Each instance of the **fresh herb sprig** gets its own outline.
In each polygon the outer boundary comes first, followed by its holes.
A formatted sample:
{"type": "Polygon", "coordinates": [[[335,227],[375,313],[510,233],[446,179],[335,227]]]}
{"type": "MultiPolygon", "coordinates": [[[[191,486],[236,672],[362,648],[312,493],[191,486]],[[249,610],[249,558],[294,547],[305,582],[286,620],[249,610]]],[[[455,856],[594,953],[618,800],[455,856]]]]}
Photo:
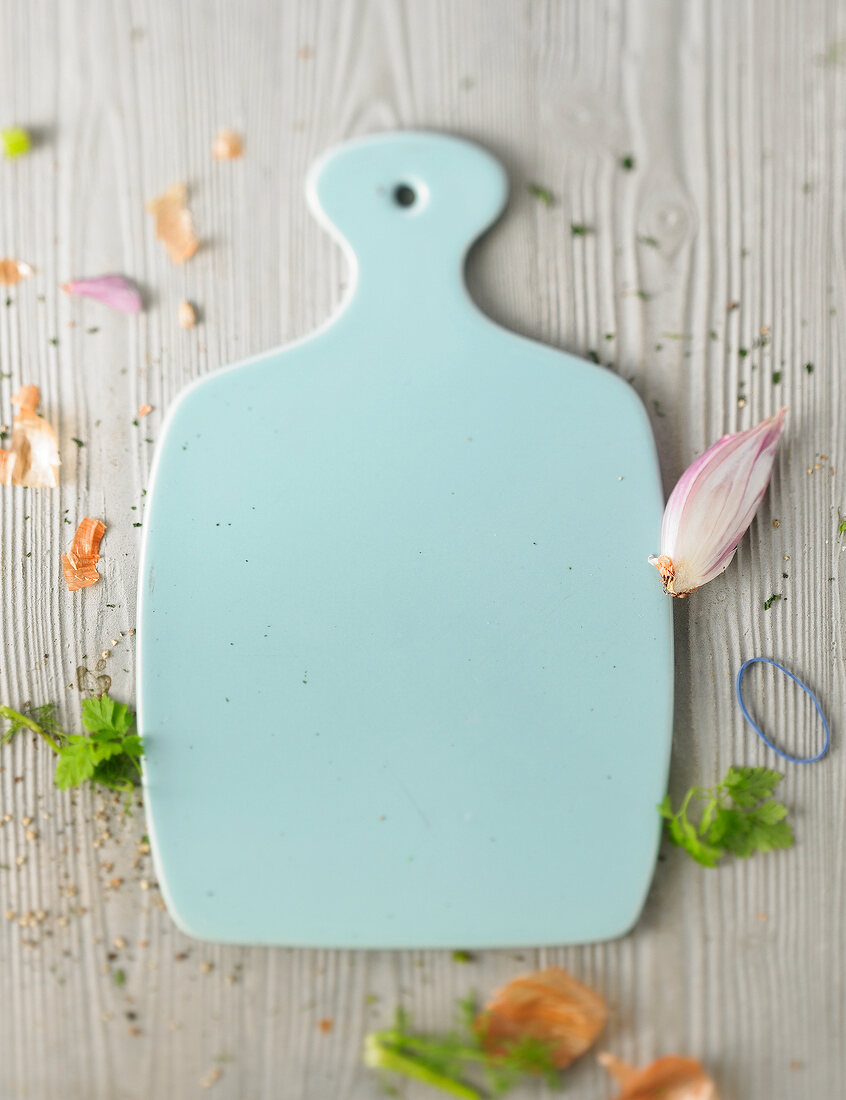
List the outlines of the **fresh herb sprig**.
{"type": "Polygon", "coordinates": [[[411,1031],[409,1015],[402,1008],[397,1011],[393,1027],[369,1033],[365,1038],[364,1063],[387,1073],[414,1079],[461,1100],[482,1100],[486,1097],[501,1097],[518,1084],[524,1076],[542,1077],[553,1087],[561,1084],[549,1044],[528,1036],[495,1053],[486,1050],[484,1044],[484,1013],[478,1016],[474,998],[470,997],[458,1003],[459,1026],[444,1035],[424,1036],[411,1031]],[[473,1081],[474,1071],[485,1082],[481,1086],[473,1081]]]}
{"type": "Polygon", "coordinates": [[[134,722],[134,715],[127,706],[106,696],[85,699],[81,705],[82,722],[88,734],[65,733],[57,723],[54,705],[48,704],[22,713],[0,705],[0,717],[9,724],[0,737],[0,744],[8,743],[18,733],[27,730],[40,736],[58,756],[54,781],[58,789],[70,789],[89,781],[119,792],[131,793],[141,773],[140,758],[144,754],[140,735],[131,732],[134,722]]]}
{"type": "Polygon", "coordinates": [[[731,767],[722,782],[714,788],[692,787],[687,793],[679,809],[673,812],[669,793],[658,808],[665,821],[669,839],[702,865],[713,868],[727,853],[747,859],[752,853],[792,847],[794,843],[793,829],[785,820],[787,808],[770,797],[783,777],[781,773],[761,767],[731,767]],[[688,817],[688,811],[694,801],[705,802],[698,825],[688,817]]]}

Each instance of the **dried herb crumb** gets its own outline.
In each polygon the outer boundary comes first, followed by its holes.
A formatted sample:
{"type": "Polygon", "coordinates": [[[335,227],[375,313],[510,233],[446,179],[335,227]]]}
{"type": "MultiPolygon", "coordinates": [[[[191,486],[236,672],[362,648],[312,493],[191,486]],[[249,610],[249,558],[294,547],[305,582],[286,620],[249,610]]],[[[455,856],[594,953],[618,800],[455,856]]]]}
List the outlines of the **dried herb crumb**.
{"type": "Polygon", "coordinates": [[[586,224],[580,223],[571,223],[571,232],[573,237],[583,237],[594,233],[594,229],[586,224]]]}
{"type": "Polygon", "coordinates": [[[452,960],[457,963],[466,964],[475,961],[475,956],[470,952],[466,950],[459,950],[461,949],[452,951],[452,960]]]}
{"type": "Polygon", "coordinates": [[[780,384],[782,377],[782,372],[778,371],[774,371],[772,374],[772,381],[774,385],[780,384]]]}
{"type": "Polygon", "coordinates": [[[814,370],[814,365],[810,362],[805,364],[806,373],[812,374],[814,370]]]}
{"type": "Polygon", "coordinates": [[[9,296],[6,297],[5,302],[6,307],[10,307],[13,303],[13,299],[9,296]]]}
{"type": "Polygon", "coordinates": [[[99,332],[99,327],[95,326],[91,327],[86,330],[87,334],[95,334],[99,332]]]}
{"type": "Polygon", "coordinates": [[[656,249],[660,247],[660,242],[655,238],[651,236],[639,235],[636,239],[639,244],[656,249]]]}
{"type": "Polygon", "coordinates": [[[743,359],[748,356],[748,349],[744,347],[740,347],[738,351],[739,357],[743,359]]]}
{"type": "Polygon", "coordinates": [[[539,200],[548,207],[554,206],[554,197],[550,190],[535,182],[529,182],[528,186],[528,190],[531,195],[539,200]]]}
{"type": "Polygon", "coordinates": [[[711,330],[710,333],[710,337],[712,341],[716,341],[719,339],[718,334],[715,330],[711,330]]]}
{"type": "Polygon", "coordinates": [[[126,975],[124,969],[116,969],[113,973],[113,982],[119,988],[125,985],[126,979],[126,975]]]}
{"type": "Polygon", "coordinates": [[[142,523],[140,522],[136,522],[132,524],[134,528],[138,528],[142,527],[142,523]]]}
{"type": "Polygon", "coordinates": [[[620,158],[620,167],[625,171],[633,171],[636,167],[636,162],[635,157],[631,154],[627,154],[620,158]]]}
{"type": "Polygon", "coordinates": [[[653,399],[653,406],[656,416],[660,417],[664,417],[665,413],[660,409],[660,403],[657,399],[653,399]]]}
{"type": "Polygon", "coordinates": [[[773,603],[783,598],[781,594],[773,593],[764,603],[764,609],[768,610],[772,607],[773,603]]]}
{"type": "Polygon", "coordinates": [[[58,339],[55,337],[51,337],[53,338],[49,338],[49,342],[52,346],[57,347],[58,345],[58,339]]]}
{"type": "Polygon", "coordinates": [[[75,437],[72,437],[72,442],[76,444],[79,449],[85,446],[84,442],[79,439],[75,437]]]}

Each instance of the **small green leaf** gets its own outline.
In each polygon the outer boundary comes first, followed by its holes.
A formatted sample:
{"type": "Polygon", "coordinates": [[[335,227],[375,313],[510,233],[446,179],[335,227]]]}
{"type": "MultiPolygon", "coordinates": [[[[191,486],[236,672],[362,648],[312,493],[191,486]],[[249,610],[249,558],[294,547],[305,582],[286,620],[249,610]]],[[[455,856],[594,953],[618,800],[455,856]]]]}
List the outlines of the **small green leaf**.
{"type": "Polygon", "coordinates": [[[729,769],[722,785],[737,806],[747,808],[764,799],[769,798],[783,777],[782,773],[762,767],[748,767],[734,766],[729,769]]]}
{"type": "Polygon", "coordinates": [[[77,786],[93,777],[96,763],[93,758],[92,751],[94,743],[91,739],[77,735],[69,735],[68,744],[62,748],[55,772],[55,786],[60,789],[67,789],[77,786]]]}

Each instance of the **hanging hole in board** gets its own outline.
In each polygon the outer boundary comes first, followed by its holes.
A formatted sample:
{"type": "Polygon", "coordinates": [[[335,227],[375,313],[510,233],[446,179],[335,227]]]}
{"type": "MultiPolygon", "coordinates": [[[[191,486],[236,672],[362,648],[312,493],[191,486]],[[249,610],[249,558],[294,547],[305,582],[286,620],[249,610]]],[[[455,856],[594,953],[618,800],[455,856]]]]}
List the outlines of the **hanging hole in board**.
{"type": "Polygon", "coordinates": [[[417,201],[417,194],[414,188],[407,184],[401,183],[396,186],[393,193],[393,197],[396,204],[402,207],[410,207],[417,201]]]}

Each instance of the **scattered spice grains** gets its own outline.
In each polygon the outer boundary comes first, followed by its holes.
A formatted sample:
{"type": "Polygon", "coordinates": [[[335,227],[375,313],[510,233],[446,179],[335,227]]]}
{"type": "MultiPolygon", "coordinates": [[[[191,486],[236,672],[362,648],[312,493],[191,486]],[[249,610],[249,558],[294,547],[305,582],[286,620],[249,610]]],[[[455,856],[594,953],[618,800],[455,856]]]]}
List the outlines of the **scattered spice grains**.
{"type": "Polygon", "coordinates": [[[196,309],[191,302],[185,300],[180,303],[178,310],[178,317],[179,323],[182,328],[187,329],[194,327],[197,322],[197,313],[196,309]]]}
{"type": "Polygon", "coordinates": [[[321,1018],[318,1022],[319,1030],[324,1034],[329,1034],[332,1030],[335,1022],[329,1018],[321,1018]]]}

